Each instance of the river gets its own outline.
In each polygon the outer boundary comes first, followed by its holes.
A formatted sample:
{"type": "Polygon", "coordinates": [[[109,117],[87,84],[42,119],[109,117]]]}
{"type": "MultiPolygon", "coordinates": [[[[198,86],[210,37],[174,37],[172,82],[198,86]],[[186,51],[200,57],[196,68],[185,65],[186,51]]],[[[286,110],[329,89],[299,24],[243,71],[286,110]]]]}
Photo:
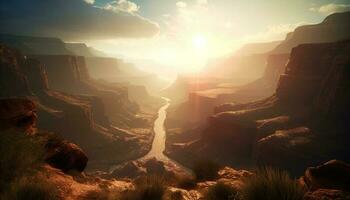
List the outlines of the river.
{"type": "MultiPolygon", "coordinates": [[[[167,114],[167,110],[170,105],[170,101],[168,98],[162,97],[162,98],[165,102],[165,103],[158,111],[158,116],[154,122],[153,130],[154,132],[154,138],[152,144],[151,150],[144,156],[134,160],[135,161],[141,161],[141,162],[152,158],[156,158],[156,159],[165,163],[165,165],[171,167],[173,170],[178,171],[184,173],[191,173],[191,170],[183,166],[179,163],[171,159],[164,154],[165,149],[166,137],[166,132],[164,124],[166,119],[167,114]]],[[[118,166],[115,166],[111,168],[111,172],[112,171],[118,166]]]]}
{"type": "Polygon", "coordinates": [[[165,149],[166,135],[164,124],[166,117],[167,113],[167,109],[170,105],[170,100],[166,98],[163,97],[161,98],[165,100],[166,104],[161,107],[158,111],[158,116],[154,123],[153,130],[154,128],[154,138],[152,144],[151,150],[142,158],[140,158],[141,160],[145,159],[154,158],[161,161],[168,162],[170,159],[163,153],[165,149]]]}

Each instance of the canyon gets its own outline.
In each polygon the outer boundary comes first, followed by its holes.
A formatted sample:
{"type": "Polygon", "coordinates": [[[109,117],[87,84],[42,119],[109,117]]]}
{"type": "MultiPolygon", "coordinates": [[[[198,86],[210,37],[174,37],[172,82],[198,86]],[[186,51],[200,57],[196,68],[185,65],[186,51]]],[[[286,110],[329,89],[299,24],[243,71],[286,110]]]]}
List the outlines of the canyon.
{"type": "Polygon", "coordinates": [[[35,37],[0,34],[0,157],[0,198],[11,199],[8,193],[19,184],[32,184],[42,179],[48,185],[52,185],[57,199],[183,199],[187,200],[206,199],[229,199],[236,198],[244,200],[255,193],[248,188],[262,180],[271,185],[278,191],[291,188],[297,199],[315,200],[320,199],[350,199],[350,168],[349,139],[350,63],[350,12],[330,14],[319,24],[300,26],[286,36],[285,40],[265,43],[248,44],[229,57],[209,63],[202,73],[194,75],[180,75],[168,88],[164,89],[164,82],[155,75],[144,71],[121,59],[111,57],[82,43],[68,43],[56,38],[35,37]],[[158,198],[151,197],[155,189],[158,198]],[[225,197],[216,197],[223,191],[225,197]]]}

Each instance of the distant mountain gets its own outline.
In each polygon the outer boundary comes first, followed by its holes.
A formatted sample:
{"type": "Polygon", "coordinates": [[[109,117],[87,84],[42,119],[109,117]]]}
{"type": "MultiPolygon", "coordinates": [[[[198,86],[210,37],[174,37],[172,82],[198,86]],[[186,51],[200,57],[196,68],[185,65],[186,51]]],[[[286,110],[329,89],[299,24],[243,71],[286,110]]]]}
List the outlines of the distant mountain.
{"type": "Polygon", "coordinates": [[[90,50],[85,43],[65,43],[66,48],[70,51],[79,56],[89,57],[93,57],[94,56],[90,50]]]}
{"type": "Polygon", "coordinates": [[[89,47],[84,43],[65,43],[66,48],[70,51],[74,53],[75,55],[87,57],[108,57],[108,55],[101,51],[95,49],[91,47],[89,47]]]}
{"type": "Polygon", "coordinates": [[[234,53],[235,56],[246,56],[254,54],[260,54],[268,52],[272,50],[278,46],[282,41],[272,41],[274,42],[256,43],[251,43],[243,45],[243,46],[234,53]]]}
{"type": "Polygon", "coordinates": [[[0,34],[0,43],[4,44],[15,49],[20,50],[23,54],[28,55],[38,55],[42,54],[51,55],[74,55],[73,51],[69,51],[66,47],[65,43],[60,39],[58,38],[40,37],[24,36],[5,34],[0,34]]]}
{"type": "Polygon", "coordinates": [[[297,28],[292,32],[288,34],[285,40],[273,50],[272,50],[271,54],[277,54],[290,53],[292,49],[300,44],[311,43],[320,43],[333,42],[348,39],[350,38],[350,12],[346,12],[342,13],[338,13],[332,14],[326,17],[323,22],[318,24],[301,26],[297,28]]]}
{"type": "Polygon", "coordinates": [[[66,43],[59,38],[45,37],[24,36],[8,34],[0,34],[0,43],[4,44],[20,51],[26,55],[72,55],[88,57],[109,57],[103,52],[87,46],[85,43],[66,43]]]}

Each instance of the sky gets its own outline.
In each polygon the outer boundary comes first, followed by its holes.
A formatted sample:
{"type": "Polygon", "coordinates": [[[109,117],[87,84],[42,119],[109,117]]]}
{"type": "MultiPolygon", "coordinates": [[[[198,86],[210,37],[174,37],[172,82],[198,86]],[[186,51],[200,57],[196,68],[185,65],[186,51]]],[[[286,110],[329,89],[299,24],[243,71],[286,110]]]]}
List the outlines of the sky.
{"type": "Polygon", "coordinates": [[[151,65],[171,69],[168,71],[195,72],[199,70],[206,64],[208,60],[232,54],[238,48],[246,43],[282,40],[288,32],[292,31],[295,27],[306,24],[320,23],[328,14],[350,10],[350,0],[248,0],[113,0],[14,0],[8,1],[0,0],[0,32],[5,32],[29,35],[59,37],[65,41],[74,42],[84,42],[91,46],[115,56],[123,58],[141,65],[145,68],[151,65]]]}

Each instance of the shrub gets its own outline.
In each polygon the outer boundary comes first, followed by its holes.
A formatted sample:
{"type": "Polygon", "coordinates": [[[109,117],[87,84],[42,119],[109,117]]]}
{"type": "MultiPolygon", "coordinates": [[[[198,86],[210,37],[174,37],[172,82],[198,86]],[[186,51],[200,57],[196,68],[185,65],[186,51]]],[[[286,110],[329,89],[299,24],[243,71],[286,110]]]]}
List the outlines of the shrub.
{"type": "Polygon", "coordinates": [[[166,183],[163,177],[162,176],[150,175],[152,176],[147,176],[143,177],[136,181],[136,186],[135,190],[129,192],[124,198],[124,199],[133,200],[161,200],[165,192],[166,188],[166,183]]]}
{"type": "Polygon", "coordinates": [[[207,193],[206,194],[206,198],[204,199],[211,200],[232,200],[236,199],[237,194],[237,190],[231,186],[227,184],[221,183],[223,182],[218,182],[218,183],[214,185],[209,188],[207,193]]]}
{"type": "Polygon", "coordinates": [[[193,171],[196,179],[200,181],[205,180],[212,180],[216,178],[218,174],[219,169],[219,165],[216,163],[212,161],[208,160],[202,160],[204,161],[200,161],[196,162],[193,168],[193,171]]]}
{"type": "Polygon", "coordinates": [[[303,199],[305,192],[304,188],[298,184],[296,180],[292,180],[287,172],[273,169],[269,168],[263,168],[258,170],[256,175],[248,178],[245,181],[241,191],[241,196],[242,200],[301,200],[303,199]]]}
{"type": "Polygon", "coordinates": [[[27,136],[23,133],[12,131],[8,131],[0,133],[0,192],[3,190],[7,190],[10,182],[17,178],[21,177],[24,174],[34,168],[32,167],[43,162],[44,152],[43,146],[37,141],[31,137],[27,136]]]}
{"type": "Polygon", "coordinates": [[[186,190],[195,188],[197,185],[197,183],[194,177],[186,176],[178,178],[177,183],[177,187],[179,188],[186,189],[186,190]]]}

